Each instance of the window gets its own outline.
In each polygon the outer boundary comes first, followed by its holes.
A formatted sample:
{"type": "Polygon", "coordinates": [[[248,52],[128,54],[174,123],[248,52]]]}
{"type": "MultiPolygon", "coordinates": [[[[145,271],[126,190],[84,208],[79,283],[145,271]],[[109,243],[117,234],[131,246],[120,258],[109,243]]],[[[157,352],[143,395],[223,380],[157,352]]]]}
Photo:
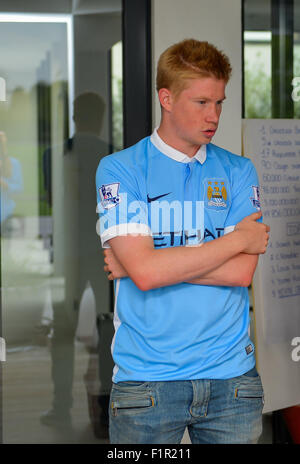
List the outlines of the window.
{"type": "Polygon", "coordinates": [[[298,118],[300,114],[300,104],[295,87],[300,81],[292,80],[300,75],[300,0],[243,0],[243,37],[244,45],[243,49],[244,59],[244,104],[243,117],[248,118],[298,118]]]}

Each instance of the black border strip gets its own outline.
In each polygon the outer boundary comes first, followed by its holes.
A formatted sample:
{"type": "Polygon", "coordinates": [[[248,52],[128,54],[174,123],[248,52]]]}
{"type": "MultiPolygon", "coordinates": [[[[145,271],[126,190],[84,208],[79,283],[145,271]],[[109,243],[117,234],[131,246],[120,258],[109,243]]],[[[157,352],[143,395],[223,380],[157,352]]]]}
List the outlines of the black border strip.
{"type": "Polygon", "coordinates": [[[123,14],[122,28],[123,44],[123,100],[124,148],[127,148],[146,136],[150,135],[152,130],[152,90],[151,67],[152,62],[151,41],[151,0],[122,0],[123,14]]]}

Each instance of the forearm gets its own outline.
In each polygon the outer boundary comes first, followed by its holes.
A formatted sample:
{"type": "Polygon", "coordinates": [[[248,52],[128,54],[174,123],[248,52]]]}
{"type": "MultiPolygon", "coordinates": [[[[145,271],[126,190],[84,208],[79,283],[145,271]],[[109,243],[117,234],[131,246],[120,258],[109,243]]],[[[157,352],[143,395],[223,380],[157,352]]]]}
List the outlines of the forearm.
{"type": "MultiPolygon", "coordinates": [[[[188,283],[206,286],[214,286],[247,287],[251,284],[258,261],[258,255],[250,255],[245,253],[241,253],[230,259],[219,267],[211,271],[206,274],[186,282],[188,283]]],[[[127,272],[110,250],[109,265],[105,265],[104,268],[105,272],[108,272],[108,279],[113,280],[119,278],[128,277],[127,272]]]]}
{"type": "Polygon", "coordinates": [[[246,217],[236,226],[234,231],[212,241],[207,242],[198,247],[173,247],[155,250],[152,236],[132,235],[117,236],[108,241],[111,248],[111,255],[105,254],[106,269],[110,272],[110,279],[117,278],[118,262],[126,273],[139,288],[144,291],[185,282],[201,283],[207,285],[236,285],[232,280],[232,271],[237,275],[242,266],[249,273],[239,286],[246,285],[247,279],[253,275],[257,262],[257,255],[265,253],[269,238],[269,226],[256,222],[261,216],[261,211],[246,217]],[[256,257],[244,260],[247,255],[256,257]],[[237,261],[230,261],[237,256],[237,261]],[[228,280],[224,278],[224,274],[228,276],[228,280]],[[228,267],[222,267],[228,262],[228,267]]]}
{"type": "Polygon", "coordinates": [[[252,280],[258,261],[258,255],[249,255],[241,252],[240,254],[232,258],[217,268],[203,276],[191,280],[189,283],[201,285],[214,286],[237,286],[248,287],[252,280]]]}
{"type": "Polygon", "coordinates": [[[124,249],[122,242],[116,238],[111,240],[111,244],[113,251],[124,267],[128,275],[136,284],[140,289],[145,290],[162,287],[200,278],[210,273],[224,264],[230,259],[242,252],[244,246],[243,235],[236,231],[212,241],[206,243],[199,247],[178,247],[162,249],[155,249],[151,246],[138,248],[135,241],[135,253],[130,253],[130,259],[127,255],[128,248],[124,249]]]}

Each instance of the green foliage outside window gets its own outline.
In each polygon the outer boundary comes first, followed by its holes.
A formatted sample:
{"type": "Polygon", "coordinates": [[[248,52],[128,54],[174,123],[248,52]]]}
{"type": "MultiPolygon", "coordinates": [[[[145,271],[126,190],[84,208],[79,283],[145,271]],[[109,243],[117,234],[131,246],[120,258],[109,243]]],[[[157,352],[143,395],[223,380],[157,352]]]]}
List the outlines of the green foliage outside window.
{"type": "MultiPolygon", "coordinates": [[[[258,51],[255,56],[255,58],[245,59],[244,81],[245,101],[245,118],[252,119],[259,118],[263,119],[272,118],[272,109],[271,92],[272,88],[271,73],[267,73],[264,61],[264,57],[262,53],[258,51]]],[[[300,46],[294,47],[294,77],[300,77],[300,46]]],[[[300,101],[298,102],[294,101],[294,118],[300,119],[300,101]]],[[[291,83],[291,85],[291,99],[293,88],[291,83]]]]}

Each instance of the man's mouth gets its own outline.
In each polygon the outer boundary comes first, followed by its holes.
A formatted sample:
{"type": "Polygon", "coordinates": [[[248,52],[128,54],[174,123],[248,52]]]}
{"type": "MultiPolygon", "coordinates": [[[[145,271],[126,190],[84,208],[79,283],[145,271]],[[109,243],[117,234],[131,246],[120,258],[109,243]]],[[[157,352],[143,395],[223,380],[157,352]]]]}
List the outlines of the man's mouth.
{"type": "Polygon", "coordinates": [[[217,129],[207,129],[209,130],[205,130],[204,132],[206,135],[211,137],[215,134],[216,130],[217,129]]]}

